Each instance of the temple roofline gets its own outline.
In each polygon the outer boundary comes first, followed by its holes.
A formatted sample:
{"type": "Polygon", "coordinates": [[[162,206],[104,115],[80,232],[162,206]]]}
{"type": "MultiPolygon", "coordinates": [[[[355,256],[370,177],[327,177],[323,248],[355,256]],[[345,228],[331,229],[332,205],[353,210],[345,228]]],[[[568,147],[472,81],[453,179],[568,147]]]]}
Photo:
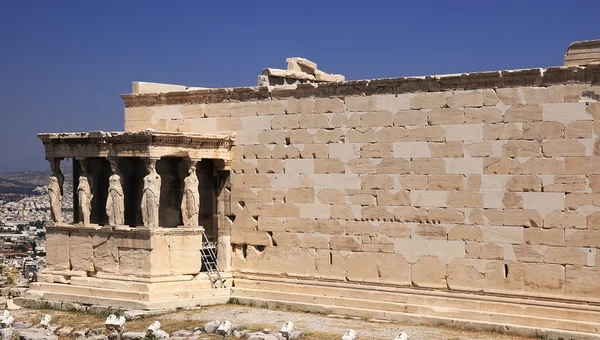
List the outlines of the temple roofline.
{"type": "Polygon", "coordinates": [[[178,91],[157,93],[134,93],[121,95],[126,107],[132,107],[181,104],[202,104],[243,101],[253,101],[286,98],[321,97],[384,94],[397,94],[415,92],[431,92],[464,90],[486,88],[499,88],[523,86],[545,87],[553,85],[568,83],[591,83],[600,82],[600,64],[589,64],[585,66],[564,66],[544,68],[466,73],[458,74],[436,75],[413,77],[404,77],[320,83],[301,83],[290,85],[210,89],[178,91]]]}
{"type": "Polygon", "coordinates": [[[171,132],[157,131],[149,129],[144,131],[130,132],[107,132],[101,131],[58,133],[45,133],[37,134],[44,144],[47,159],[73,157],[73,158],[98,157],[166,157],[170,156],[179,157],[186,157],[196,159],[208,158],[229,161],[231,157],[230,153],[235,137],[235,133],[221,134],[210,134],[171,132]]]}
{"type": "Polygon", "coordinates": [[[174,144],[180,142],[191,144],[214,141],[227,143],[233,141],[236,133],[222,134],[192,133],[175,132],[159,131],[149,129],[141,131],[110,132],[100,131],[78,132],[48,133],[41,133],[37,136],[42,140],[44,144],[62,144],[79,143],[94,144],[111,143],[115,144],[130,143],[138,144],[155,143],[161,143],[174,144]]]}

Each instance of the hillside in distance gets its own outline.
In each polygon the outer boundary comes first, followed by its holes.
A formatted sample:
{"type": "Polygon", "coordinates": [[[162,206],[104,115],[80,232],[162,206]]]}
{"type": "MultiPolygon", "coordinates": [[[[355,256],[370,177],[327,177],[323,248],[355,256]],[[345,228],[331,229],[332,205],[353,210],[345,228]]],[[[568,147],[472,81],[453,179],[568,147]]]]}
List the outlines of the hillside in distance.
{"type": "MultiPolygon", "coordinates": [[[[34,191],[37,187],[42,187],[47,185],[49,177],[51,174],[48,170],[47,172],[41,171],[25,171],[21,172],[16,172],[0,174],[0,194],[21,194],[30,195],[35,194],[34,191]]],[[[68,169],[62,169],[65,178],[65,182],[72,182],[72,172],[68,169]]]]}
{"type": "Polygon", "coordinates": [[[0,194],[33,194],[33,191],[37,186],[33,184],[20,182],[19,181],[2,178],[0,178],[0,194]]]}

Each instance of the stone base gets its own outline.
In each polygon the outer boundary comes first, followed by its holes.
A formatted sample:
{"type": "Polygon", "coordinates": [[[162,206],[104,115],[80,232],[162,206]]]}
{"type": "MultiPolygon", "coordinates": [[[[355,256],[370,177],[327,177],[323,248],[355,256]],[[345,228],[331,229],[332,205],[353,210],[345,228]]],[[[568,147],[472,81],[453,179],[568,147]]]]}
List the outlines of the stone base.
{"type": "Polygon", "coordinates": [[[96,273],[111,273],[116,275],[144,277],[179,275],[197,275],[202,269],[201,256],[202,241],[204,228],[155,228],[151,229],[142,227],[132,228],[121,226],[85,226],[62,224],[52,224],[47,226],[47,232],[46,236],[47,246],[46,268],[53,271],[85,273],[89,276],[96,276],[96,273]]]}
{"type": "MultiPolygon", "coordinates": [[[[68,282],[58,283],[54,281],[57,274],[41,273],[39,277],[39,281],[31,284],[26,297],[34,297],[42,301],[68,303],[99,306],[125,310],[131,309],[146,310],[155,310],[221,304],[226,303],[230,296],[230,288],[213,288],[206,273],[201,273],[195,276],[187,275],[156,277],[150,278],[104,274],[98,277],[70,276],[68,282]]],[[[232,279],[222,272],[223,278],[227,278],[229,284],[232,279]]]]}
{"type": "Polygon", "coordinates": [[[530,337],[546,336],[548,338],[598,339],[600,334],[600,305],[587,304],[582,302],[527,298],[502,295],[481,295],[468,293],[347,283],[321,282],[306,280],[289,279],[252,275],[235,278],[235,288],[232,288],[232,299],[240,303],[271,308],[280,308],[284,307],[316,313],[352,316],[430,325],[443,325],[468,329],[499,332],[530,337]]]}
{"type": "Polygon", "coordinates": [[[123,226],[82,226],[63,224],[47,225],[47,266],[38,276],[38,281],[30,285],[29,296],[43,301],[72,303],[124,309],[154,310],[223,303],[227,302],[230,294],[229,289],[214,289],[206,273],[202,271],[201,251],[203,244],[203,228],[131,228],[123,226]]]}

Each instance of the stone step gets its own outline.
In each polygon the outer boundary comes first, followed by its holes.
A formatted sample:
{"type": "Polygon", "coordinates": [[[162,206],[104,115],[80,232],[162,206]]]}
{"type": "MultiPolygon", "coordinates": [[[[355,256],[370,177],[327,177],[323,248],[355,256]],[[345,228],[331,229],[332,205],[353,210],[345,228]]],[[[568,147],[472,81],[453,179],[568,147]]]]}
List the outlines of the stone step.
{"type": "Polygon", "coordinates": [[[434,306],[495,313],[518,315],[536,315],[547,318],[595,322],[600,319],[600,308],[590,305],[517,298],[494,297],[462,293],[449,293],[439,294],[439,292],[414,290],[408,293],[406,289],[397,290],[374,286],[348,287],[348,284],[338,284],[331,286],[315,285],[300,281],[277,282],[252,279],[253,280],[236,279],[236,288],[242,287],[259,290],[288,292],[324,296],[333,296],[341,298],[351,298],[372,301],[382,301],[402,303],[414,305],[434,306]]]}
{"type": "Polygon", "coordinates": [[[63,293],[80,295],[85,296],[98,296],[100,295],[107,298],[121,298],[126,300],[139,301],[149,301],[150,297],[149,292],[140,292],[125,290],[119,290],[108,288],[102,288],[90,287],[56,283],[47,283],[38,282],[30,284],[30,288],[36,291],[40,291],[56,293],[63,293]]]}
{"type": "Polygon", "coordinates": [[[476,299],[483,296],[464,294],[456,294],[459,298],[437,295],[428,296],[426,291],[409,294],[404,293],[376,291],[378,287],[370,287],[363,285],[358,288],[346,288],[350,285],[339,284],[334,287],[322,287],[299,280],[294,284],[292,279],[287,282],[270,281],[264,280],[258,282],[256,278],[252,280],[236,279],[233,291],[234,296],[243,296],[264,299],[278,299],[284,301],[292,301],[302,303],[312,303],[352,308],[370,308],[390,311],[428,315],[438,317],[454,317],[459,316],[464,319],[487,322],[528,325],[534,324],[551,328],[577,331],[596,332],[600,329],[600,312],[592,310],[586,310],[581,306],[555,303],[551,306],[545,301],[535,301],[520,299],[505,302],[476,299]]]}
{"type": "Polygon", "coordinates": [[[393,312],[373,309],[349,307],[344,307],[333,305],[322,305],[313,303],[309,303],[239,296],[235,294],[232,297],[236,298],[239,303],[250,305],[257,305],[265,308],[276,309],[285,307],[308,312],[323,314],[332,314],[354,316],[370,319],[374,318],[384,320],[388,320],[419,325],[446,326],[479,331],[494,332],[525,337],[538,338],[593,340],[599,339],[599,335],[576,331],[560,330],[549,328],[543,328],[534,323],[530,326],[524,325],[509,325],[498,323],[469,320],[454,317],[450,318],[409,313],[393,312]]]}
{"type": "Polygon", "coordinates": [[[89,305],[95,305],[125,309],[154,310],[161,310],[173,308],[216,305],[227,303],[230,297],[229,290],[222,290],[227,294],[212,296],[207,296],[196,298],[171,300],[151,301],[136,301],[123,299],[102,297],[98,297],[74,294],[49,292],[41,291],[43,300],[53,301],[70,302],[89,305]]]}
{"type": "Polygon", "coordinates": [[[213,288],[208,277],[203,277],[192,280],[176,282],[166,282],[150,283],[130,281],[126,281],[111,279],[96,278],[90,277],[72,277],[70,281],[71,285],[102,288],[106,288],[120,290],[142,292],[150,292],[173,291],[197,289],[206,289],[213,288]]]}
{"type": "Polygon", "coordinates": [[[33,290],[47,292],[73,294],[94,297],[124,299],[134,301],[148,301],[171,300],[193,299],[202,297],[221,296],[229,295],[229,289],[200,288],[189,290],[177,290],[158,292],[138,292],[130,290],[119,290],[107,288],[103,288],[84,286],[80,286],[65,284],[43,283],[34,283],[30,286],[33,290]]]}
{"type": "Polygon", "coordinates": [[[430,306],[393,302],[365,300],[349,298],[332,297],[295,293],[260,290],[245,289],[236,287],[234,291],[234,296],[252,297],[267,300],[291,301],[305,303],[312,303],[320,305],[334,306],[363,309],[375,309],[383,311],[406,313],[411,313],[419,315],[425,315],[448,318],[457,317],[464,320],[469,320],[501,324],[521,325],[525,326],[534,324],[540,327],[573,331],[595,332],[595,330],[600,328],[600,323],[583,322],[572,320],[561,320],[536,316],[520,315],[516,315],[443,307],[434,305],[430,306]]]}

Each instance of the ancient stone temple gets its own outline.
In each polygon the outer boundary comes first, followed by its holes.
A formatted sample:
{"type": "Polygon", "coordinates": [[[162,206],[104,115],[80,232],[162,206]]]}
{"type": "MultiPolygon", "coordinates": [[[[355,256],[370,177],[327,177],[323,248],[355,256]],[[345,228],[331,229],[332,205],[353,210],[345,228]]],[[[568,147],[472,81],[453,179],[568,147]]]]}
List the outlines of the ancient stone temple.
{"type": "Polygon", "coordinates": [[[40,134],[53,172],[49,186],[53,223],[47,225],[47,266],[32,288],[43,292],[44,299],[66,301],[125,308],[155,309],[224,302],[229,298],[229,291],[212,289],[211,280],[202,272],[201,251],[204,241],[216,243],[220,224],[216,211],[218,205],[223,199],[224,185],[229,175],[233,134],[205,134],[146,131],[137,132],[103,132],[40,134]],[[62,182],[59,163],[66,158],[73,158],[74,184],[74,224],[65,224],[60,217],[62,182]],[[203,240],[204,231],[210,240],[203,240]]]}
{"type": "Polygon", "coordinates": [[[152,83],[134,83],[133,93],[125,95],[125,133],[40,134],[53,170],[50,194],[54,207],[60,200],[62,178],[57,163],[68,157],[75,159],[75,224],[63,224],[59,208],[53,211],[54,224],[48,228],[48,267],[33,286],[43,299],[149,309],[223,302],[230,296],[243,303],[291,306],[300,309],[373,318],[461,325],[511,325],[502,330],[527,333],[533,327],[558,329],[575,338],[584,333],[600,332],[600,62],[597,42],[573,43],[565,57],[566,66],[420,77],[345,81],[343,76],[324,73],[312,61],[290,57],[286,70],[264,69],[257,87],[211,89],[152,83]],[[221,273],[231,284],[224,289],[213,289],[201,263],[202,229],[217,245],[221,273]]]}

